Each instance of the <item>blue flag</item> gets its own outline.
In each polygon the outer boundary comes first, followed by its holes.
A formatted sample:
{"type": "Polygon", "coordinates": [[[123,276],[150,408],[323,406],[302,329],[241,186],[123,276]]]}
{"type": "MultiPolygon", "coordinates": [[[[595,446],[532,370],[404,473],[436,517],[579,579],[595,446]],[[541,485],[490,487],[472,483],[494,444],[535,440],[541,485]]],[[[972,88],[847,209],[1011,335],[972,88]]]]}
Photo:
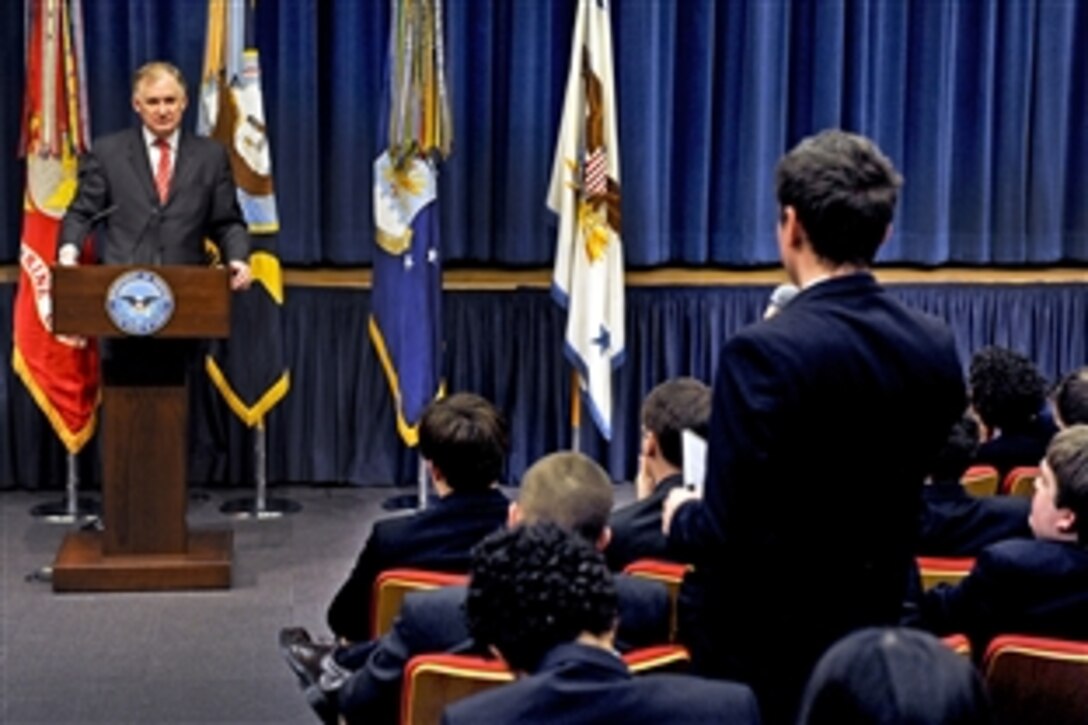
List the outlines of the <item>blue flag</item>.
{"type": "Polygon", "coordinates": [[[388,153],[383,153],[374,164],[374,204],[377,246],[373,263],[372,304],[369,332],[386,375],[396,406],[398,432],[407,445],[414,446],[418,443],[418,423],[426,406],[439,394],[441,383],[441,266],[435,169],[430,161],[416,157],[409,159],[400,170],[394,166],[388,153]]]}
{"type": "Polygon", "coordinates": [[[384,96],[383,131],[385,151],[375,160],[373,202],[376,228],[369,332],[391,389],[396,410],[398,434],[409,447],[418,444],[418,423],[427,405],[442,394],[441,269],[437,196],[437,161],[450,153],[452,130],[444,73],[441,0],[393,0],[387,81],[384,96]]]}

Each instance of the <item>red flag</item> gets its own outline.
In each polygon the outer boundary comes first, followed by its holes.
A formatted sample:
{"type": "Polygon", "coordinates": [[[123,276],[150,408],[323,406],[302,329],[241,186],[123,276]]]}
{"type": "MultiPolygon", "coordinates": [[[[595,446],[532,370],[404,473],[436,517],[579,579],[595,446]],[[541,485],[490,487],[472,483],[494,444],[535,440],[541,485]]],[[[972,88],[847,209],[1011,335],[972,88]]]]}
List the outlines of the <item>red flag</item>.
{"type": "Polygon", "coordinates": [[[82,17],[80,0],[30,0],[27,76],[21,151],[28,159],[20,253],[20,274],[14,309],[13,331],[14,335],[12,366],[70,453],[78,452],[94,432],[98,394],[98,355],[94,340],[52,334],[51,266],[56,258],[56,245],[60,221],[77,188],[77,155],[86,150],[89,138],[82,68],[82,17]]]}

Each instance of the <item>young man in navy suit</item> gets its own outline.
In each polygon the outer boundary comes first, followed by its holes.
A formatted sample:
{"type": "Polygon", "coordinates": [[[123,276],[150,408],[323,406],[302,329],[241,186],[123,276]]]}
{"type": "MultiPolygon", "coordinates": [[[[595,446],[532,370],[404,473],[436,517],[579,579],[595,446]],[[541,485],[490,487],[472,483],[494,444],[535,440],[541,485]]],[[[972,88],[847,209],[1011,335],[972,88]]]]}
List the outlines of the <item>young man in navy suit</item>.
{"type": "Polygon", "coordinates": [[[682,431],[688,429],[705,438],[710,415],[710,388],[704,383],[692,377],[679,377],[660,383],[648,393],[641,407],[641,437],[636,491],[637,501],[614,511],[611,518],[612,541],[604,553],[612,571],[618,571],[639,558],[678,560],[668,549],[666,539],[661,529],[662,505],[670,490],[683,485],[682,431]]]}
{"type": "Polygon", "coordinates": [[[466,615],[474,640],[491,648],[521,677],[516,681],[456,702],[448,707],[441,721],[448,725],[486,723],[551,724],[608,723],[729,723],[740,725],[759,723],[758,707],[749,687],[673,674],[651,674],[634,678],[614,648],[618,599],[611,575],[599,551],[551,523],[520,526],[487,538],[475,552],[466,602],[466,615]]]}
{"type": "Polygon", "coordinates": [[[939,585],[925,594],[921,604],[922,626],[938,634],[964,632],[972,639],[972,651],[981,656],[990,638],[1001,633],[1017,633],[1073,639],[1088,639],[1088,463],[1088,425],[1074,425],[1058,433],[1049,445],[1036,482],[1029,520],[1035,539],[1000,541],[981,552],[970,574],[956,586],[939,585]]]}
{"type": "Polygon", "coordinates": [[[424,413],[420,425],[420,453],[426,464],[438,498],[426,509],[405,517],[395,517],[376,523],[348,578],[334,597],[327,614],[329,627],[341,641],[358,642],[370,640],[371,591],[376,577],[386,569],[410,566],[454,572],[467,572],[472,547],[487,535],[503,525],[506,520],[509,501],[498,488],[509,446],[507,425],[500,413],[484,398],[470,393],[457,393],[432,403],[424,413]]]}
{"type": "Polygon", "coordinates": [[[923,556],[954,557],[975,557],[986,546],[1011,538],[1031,538],[1032,532],[1028,523],[1030,502],[1021,496],[972,496],[961,483],[962,476],[970,465],[979,444],[978,424],[972,416],[965,415],[952,428],[947,441],[940,451],[923,491],[920,531],[916,552],[923,556]]]}
{"type": "Polygon", "coordinates": [[[950,329],[938,320],[905,307],[884,290],[868,269],[889,233],[901,180],[891,163],[869,139],[841,131],[826,131],[804,140],[782,158],[777,168],[778,238],[781,260],[791,282],[802,290],[778,315],[739,331],[722,347],[714,387],[704,499],[677,488],[667,499],[664,516],[671,549],[693,559],[702,594],[681,597],[680,636],[692,650],[697,671],[746,682],[754,687],[769,723],[792,722],[803,686],[815,661],[830,644],[857,627],[897,623],[912,563],[921,487],[934,455],[965,406],[962,371],[950,329]]]}

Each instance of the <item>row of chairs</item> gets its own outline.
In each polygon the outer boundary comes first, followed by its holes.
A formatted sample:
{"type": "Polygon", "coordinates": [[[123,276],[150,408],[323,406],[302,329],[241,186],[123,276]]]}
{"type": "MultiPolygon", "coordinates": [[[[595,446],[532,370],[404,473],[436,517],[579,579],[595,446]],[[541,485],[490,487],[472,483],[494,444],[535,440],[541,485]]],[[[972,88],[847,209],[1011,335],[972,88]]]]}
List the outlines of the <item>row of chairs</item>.
{"type": "MultiPolygon", "coordinates": [[[[982,659],[982,672],[989,688],[999,723],[1037,722],[1058,725],[1088,722],[1088,643],[1011,634],[999,636],[990,643],[982,659]]],[[[401,706],[401,725],[429,725],[439,722],[444,707],[466,696],[512,681],[513,676],[501,661],[468,655],[431,654],[414,657],[406,666],[401,706]]],[[[382,573],[375,585],[372,625],[376,636],[388,630],[407,592],[466,583],[466,575],[410,569],[395,569],[382,573]]],[[[684,671],[690,663],[689,651],[677,644],[671,643],[628,652],[623,658],[634,674],[668,671],[684,671]]],[[[675,633],[676,601],[686,565],[644,558],[628,566],[624,572],[664,583],[669,592],[675,633]]],[[[969,571],[974,559],[946,559],[919,557],[924,582],[956,581],[969,571]]],[[[960,655],[971,657],[970,643],[963,634],[943,638],[944,643],[960,655]]]]}
{"type": "Polygon", "coordinates": [[[970,467],[960,480],[969,493],[976,497],[985,497],[997,495],[1007,495],[1031,498],[1034,493],[1034,482],[1039,473],[1038,467],[1030,466],[1016,467],[1009,471],[1001,481],[998,472],[994,467],[987,465],[979,465],[970,467]]]}

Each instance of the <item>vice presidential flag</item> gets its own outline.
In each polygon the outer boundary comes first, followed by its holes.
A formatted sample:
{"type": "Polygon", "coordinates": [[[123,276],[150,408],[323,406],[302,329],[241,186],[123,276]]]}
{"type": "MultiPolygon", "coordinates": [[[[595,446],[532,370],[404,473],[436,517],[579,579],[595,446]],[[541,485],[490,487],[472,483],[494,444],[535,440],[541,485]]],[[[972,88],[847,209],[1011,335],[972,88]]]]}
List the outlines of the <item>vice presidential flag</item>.
{"type": "Polygon", "coordinates": [[[28,9],[27,72],[21,150],[27,161],[20,254],[20,271],[13,318],[13,368],[69,452],[78,453],[95,430],[99,377],[96,341],[80,337],[59,336],[52,333],[52,272],[61,219],[77,189],[77,156],[88,149],[90,142],[83,54],[81,0],[29,0],[28,9]]]}
{"type": "Polygon", "coordinates": [[[441,267],[437,190],[438,160],[449,154],[452,132],[444,74],[441,0],[393,0],[388,77],[384,101],[385,149],[374,163],[373,207],[376,227],[369,332],[389,384],[396,410],[398,432],[408,447],[418,444],[418,423],[426,406],[442,392],[441,267]]]}
{"type": "Polygon", "coordinates": [[[604,438],[611,439],[612,393],[612,370],[622,362],[624,354],[624,300],[623,255],[621,239],[619,152],[613,73],[609,0],[579,0],[565,100],[547,202],[550,209],[559,215],[556,254],[552,285],[553,296],[568,312],[564,351],[578,371],[591,415],[604,438]]]}
{"type": "Polygon", "coordinates": [[[260,425],[266,415],[289,391],[290,379],[283,347],[281,314],[284,297],[281,269],[275,245],[279,225],[265,117],[258,54],[254,34],[255,0],[209,0],[205,55],[197,132],[215,138],[227,146],[240,205],[249,230],[252,247],[249,260],[254,282],[249,290],[233,294],[230,340],[216,342],[205,362],[206,372],[231,409],[249,427],[260,425]]]}

